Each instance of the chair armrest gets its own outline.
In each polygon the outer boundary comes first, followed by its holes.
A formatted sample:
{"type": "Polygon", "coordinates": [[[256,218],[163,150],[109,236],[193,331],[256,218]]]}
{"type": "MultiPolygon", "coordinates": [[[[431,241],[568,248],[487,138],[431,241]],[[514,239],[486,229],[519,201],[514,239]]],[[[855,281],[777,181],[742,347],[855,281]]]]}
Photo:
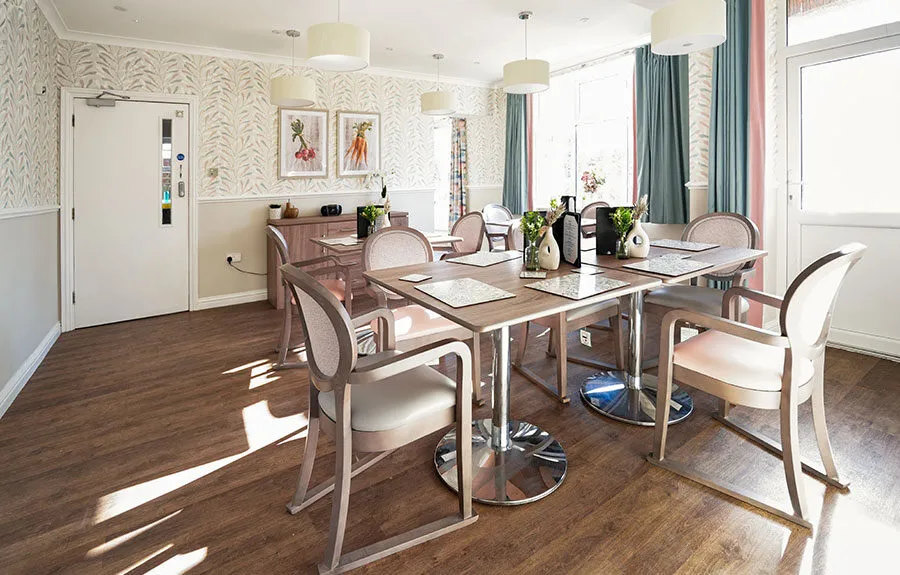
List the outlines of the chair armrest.
{"type": "Polygon", "coordinates": [[[750,268],[742,269],[735,273],[732,278],[732,286],[745,286],[745,282],[751,277],[755,275],[756,271],[755,266],[750,268]]]}
{"type": "Polygon", "coordinates": [[[459,375],[471,389],[472,365],[471,352],[467,344],[461,341],[452,339],[445,339],[419,348],[386,358],[362,368],[358,368],[351,373],[349,381],[351,385],[375,383],[389,377],[408,371],[449,354],[456,354],[462,365],[459,375]]]}
{"type": "Polygon", "coordinates": [[[315,277],[326,275],[335,274],[345,282],[350,282],[350,270],[349,266],[338,264],[330,266],[314,269],[316,270],[307,271],[308,275],[315,277]]]}
{"type": "Polygon", "coordinates": [[[732,303],[736,298],[741,297],[778,309],[782,307],[783,303],[783,299],[779,297],[742,286],[735,286],[726,291],[723,297],[722,308],[722,316],[728,318],[732,303]]]}
{"type": "Polygon", "coordinates": [[[790,347],[788,338],[776,333],[750,325],[724,318],[684,309],[676,309],[666,313],[663,317],[661,324],[663,332],[671,330],[677,321],[687,322],[693,325],[715,330],[755,342],[781,348],[786,348],[790,347]]]}
{"type": "Polygon", "coordinates": [[[351,325],[356,329],[367,326],[374,320],[380,320],[381,329],[385,330],[383,333],[387,335],[386,349],[395,349],[395,328],[394,323],[395,319],[393,314],[387,307],[382,307],[375,310],[351,319],[351,325]]]}
{"type": "Polygon", "coordinates": [[[373,297],[380,308],[388,308],[388,300],[387,295],[383,288],[367,281],[364,291],[373,297]]]}
{"type": "Polygon", "coordinates": [[[294,267],[301,268],[306,267],[311,265],[315,265],[328,262],[337,265],[341,265],[338,259],[335,256],[328,255],[310,259],[291,263],[294,267]]]}
{"type": "Polygon", "coordinates": [[[443,260],[451,259],[464,256],[471,255],[477,253],[476,251],[470,251],[466,252],[448,252],[443,254],[440,259],[443,260]]]}

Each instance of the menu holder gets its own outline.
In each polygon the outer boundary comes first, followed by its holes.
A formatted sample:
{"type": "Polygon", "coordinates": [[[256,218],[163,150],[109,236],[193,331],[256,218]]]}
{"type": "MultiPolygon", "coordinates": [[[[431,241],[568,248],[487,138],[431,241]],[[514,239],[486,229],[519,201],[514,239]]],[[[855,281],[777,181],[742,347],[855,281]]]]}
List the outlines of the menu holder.
{"type": "Polygon", "coordinates": [[[553,224],[553,234],[560,248],[561,261],[576,267],[581,267],[581,218],[580,214],[573,212],[566,212],[553,224]]]}
{"type": "Polygon", "coordinates": [[[514,294],[471,278],[460,278],[414,286],[419,290],[453,308],[459,308],[516,297],[514,294]]]}
{"type": "Polygon", "coordinates": [[[680,276],[714,266],[712,264],[689,259],[668,258],[653,258],[634,263],[624,265],[623,268],[638,271],[642,271],[672,277],[680,276]]]}
{"type": "Polygon", "coordinates": [[[500,252],[478,252],[468,255],[459,257],[449,258],[443,261],[451,263],[470,265],[480,267],[487,267],[521,257],[521,252],[514,250],[500,252]]]}
{"type": "Polygon", "coordinates": [[[575,300],[580,300],[629,285],[628,282],[618,280],[601,275],[567,274],[528,284],[525,287],[575,300]]]}
{"type": "Polygon", "coordinates": [[[705,251],[719,247],[719,244],[713,244],[667,239],[659,239],[651,241],[651,246],[695,252],[705,251]]]}

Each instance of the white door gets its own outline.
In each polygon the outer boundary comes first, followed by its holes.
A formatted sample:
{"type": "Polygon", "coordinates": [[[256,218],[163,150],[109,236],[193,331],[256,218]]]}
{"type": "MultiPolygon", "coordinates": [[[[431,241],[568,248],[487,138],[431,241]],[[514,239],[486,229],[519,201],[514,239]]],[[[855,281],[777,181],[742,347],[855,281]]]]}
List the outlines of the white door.
{"type": "Polygon", "coordinates": [[[83,99],[76,99],[74,137],[74,303],[76,328],[184,311],[189,309],[189,169],[188,105],[130,101],[118,101],[114,107],[92,107],[83,99]]]}
{"type": "Polygon", "coordinates": [[[802,268],[831,249],[856,240],[869,246],[866,254],[846,280],[836,307],[831,338],[833,343],[880,354],[900,357],[900,299],[896,298],[900,277],[900,260],[897,256],[900,232],[900,98],[900,35],[806,54],[788,59],[788,264],[789,278],[794,278],[802,268]]]}

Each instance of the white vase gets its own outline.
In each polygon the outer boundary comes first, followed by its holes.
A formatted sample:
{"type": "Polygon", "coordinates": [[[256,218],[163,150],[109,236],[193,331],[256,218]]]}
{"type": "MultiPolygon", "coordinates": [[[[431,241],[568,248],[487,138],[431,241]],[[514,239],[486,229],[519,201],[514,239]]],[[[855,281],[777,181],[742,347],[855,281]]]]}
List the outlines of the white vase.
{"type": "Polygon", "coordinates": [[[633,227],[626,237],[626,243],[628,247],[628,253],[629,257],[642,258],[648,257],[650,249],[650,239],[646,232],[643,228],[640,219],[634,222],[633,227]]]}
{"type": "Polygon", "coordinates": [[[548,230],[545,234],[539,249],[539,263],[541,268],[547,270],[558,270],[560,262],[560,252],[558,244],[555,239],[552,230],[548,230]]]}
{"type": "Polygon", "coordinates": [[[376,232],[391,225],[387,214],[382,214],[377,217],[374,223],[374,228],[376,232]]]}

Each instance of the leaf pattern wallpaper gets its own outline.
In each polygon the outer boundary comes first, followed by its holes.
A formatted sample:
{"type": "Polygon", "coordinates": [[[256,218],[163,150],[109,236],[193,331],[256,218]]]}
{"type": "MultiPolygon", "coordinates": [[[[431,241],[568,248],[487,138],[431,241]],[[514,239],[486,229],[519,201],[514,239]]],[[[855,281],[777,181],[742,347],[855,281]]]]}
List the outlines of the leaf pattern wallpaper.
{"type": "Polygon", "coordinates": [[[58,204],[58,158],[59,104],[58,91],[55,86],[56,50],[56,35],[33,0],[0,0],[0,209],[9,209],[51,206],[58,204]],[[48,91],[41,95],[38,90],[45,85],[48,91]]]}
{"type": "Polygon", "coordinates": [[[708,178],[709,140],[712,82],[712,68],[713,50],[708,50],[692,54],[689,58],[689,99],[690,181],[706,185],[708,178]]]}
{"type": "MultiPolygon", "coordinates": [[[[277,110],[268,102],[270,77],[290,73],[287,66],[249,61],[155,51],[63,40],[58,43],[56,78],[59,86],[198,95],[200,102],[200,198],[301,195],[305,192],[322,192],[361,189],[359,178],[336,178],[336,111],[379,111],[382,117],[382,169],[396,172],[389,186],[394,189],[425,189],[433,187],[438,173],[432,148],[434,120],[420,113],[420,94],[432,87],[428,81],[361,73],[339,74],[306,69],[301,72],[315,79],[318,89],[316,108],[328,109],[332,151],[328,179],[278,180],[277,175],[277,110]],[[219,168],[215,179],[206,175],[208,168],[219,168]]],[[[460,114],[470,118],[470,186],[498,186],[502,184],[504,125],[502,90],[464,85],[452,85],[460,103],[460,114]]]]}

